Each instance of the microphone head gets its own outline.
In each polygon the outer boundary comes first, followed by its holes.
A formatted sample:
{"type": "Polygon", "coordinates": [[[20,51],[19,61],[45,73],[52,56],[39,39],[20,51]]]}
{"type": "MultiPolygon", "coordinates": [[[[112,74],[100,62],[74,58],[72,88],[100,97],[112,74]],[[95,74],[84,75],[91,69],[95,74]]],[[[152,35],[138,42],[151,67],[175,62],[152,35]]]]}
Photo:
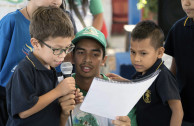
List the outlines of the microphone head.
{"type": "Polygon", "coordinates": [[[72,62],[63,62],[60,67],[61,69],[61,73],[62,71],[63,75],[68,75],[72,73],[73,67],[71,63],[72,62]]]}

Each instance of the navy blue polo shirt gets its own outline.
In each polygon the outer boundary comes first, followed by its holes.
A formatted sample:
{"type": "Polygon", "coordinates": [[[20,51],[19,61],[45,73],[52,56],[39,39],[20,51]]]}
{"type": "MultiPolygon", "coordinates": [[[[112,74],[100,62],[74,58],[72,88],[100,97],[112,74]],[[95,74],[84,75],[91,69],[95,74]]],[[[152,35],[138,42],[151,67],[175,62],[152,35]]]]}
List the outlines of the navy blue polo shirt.
{"type": "Polygon", "coordinates": [[[177,72],[176,74],[178,85],[180,89],[181,93],[181,99],[183,107],[184,113],[184,120],[194,123],[194,74],[194,66],[193,68],[194,62],[194,24],[193,19],[185,17],[175,23],[171,29],[167,37],[165,45],[165,53],[174,57],[176,62],[176,68],[177,72]]]}
{"type": "Polygon", "coordinates": [[[39,60],[32,54],[34,53],[30,53],[29,55],[20,62],[8,83],[6,87],[7,103],[9,118],[6,126],[59,126],[60,122],[60,117],[61,109],[57,99],[42,110],[25,119],[21,119],[18,115],[19,113],[29,109],[37,103],[40,96],[52,90],[56,86],[57,82],[56,71],[55,73],[54,67],[50,70],[43,66],[39,60]]]}
{"type": "Polygon", "coordinates": [[[136,73],[133,78],[136,79],[138,79],[149,75],[157,70],[158,67],[161,71],[156,79],[153,83],[144,94],[141,98],[136,105],[136,112],[137,122],[138,126],[169,126],[172,113],[170,108],[167,102],[168,102],[168,100],[178,99],[179,101],[180,97],[179,94],[178,89],[176,86],[176,81],[174,77],[170,71],[166,67],[161,59],[158,59],[152,67],[143,75],[141,74],[143,73],[136,73]]]}

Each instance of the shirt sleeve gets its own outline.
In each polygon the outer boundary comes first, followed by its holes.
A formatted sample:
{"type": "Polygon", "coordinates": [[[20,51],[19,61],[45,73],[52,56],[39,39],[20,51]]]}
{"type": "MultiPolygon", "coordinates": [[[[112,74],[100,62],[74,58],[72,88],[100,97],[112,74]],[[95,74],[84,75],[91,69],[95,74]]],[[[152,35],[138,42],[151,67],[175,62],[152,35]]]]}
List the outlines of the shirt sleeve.
{"type": "Polygon", "coordinates": [[[173,45],[174,41],[174,34],[173,36],[174,30],[174,25],[170,30],[167,36],[167,38],[164,46],[165,50],[165,53],[169,55],[174,57],[174,45],[173,47],[174,43],[173,45]]]}
{"type": "Polygon", "coordinates": [[[178,92],[178,90],[176,81],[174,77],[170,72],[171,71],[164,70],[162,72],[161,70],[160,76],[159,74],[156,84],[157,82],[156,89],[157,87],[157,91],[159,95],[162,100],[163,104],[166,104],[168,100],[180,100],[179,90],[178,92]]]}
{"type": "Polygon", "coordinates": [[[10,113],[13,117],[14,116],[18,114],[20,114],[19,113],[29,109],[37,103],[38,99],[38,98],[34,85],[34,80],[33,82],[34,77],[33,74],[33,70],[31,69],[23,69],[23,68],[19,66],[17,66],[21,68],[17,69],[17,67],[13,75],[8,83],[6,87],[7,103],[8,109],[9,115],[10,113]]]}
{"type": "MultiPolygon", "coordinates": [[[[12,21],[10,17],[6,16],[0,21],[0,73],[2,69],[6,58],[7,54],[11,41],[11,36],[13,32],[12,24],[13,25],[14,25],[14,21],[13,20],[12,21]]],[[[1,72],[0,75],[2,74],[1,72]]],[[[1,77],[0,80],[2,79],[1,77]]]]}
{"type": "Polygon", "coordinates": [[[91,13],[94,15],[98,14],[103,12],[102,0],[91,0],[90,3],[89,8],[91,13]]]}
{"type": "Polygon", "coordinates": [[[133,126],[137,126],[136,112],[136,107],[133,107],[131,111],[129,112],[128,117],[129,117],[131,121],[131,125],[133,126]]]}

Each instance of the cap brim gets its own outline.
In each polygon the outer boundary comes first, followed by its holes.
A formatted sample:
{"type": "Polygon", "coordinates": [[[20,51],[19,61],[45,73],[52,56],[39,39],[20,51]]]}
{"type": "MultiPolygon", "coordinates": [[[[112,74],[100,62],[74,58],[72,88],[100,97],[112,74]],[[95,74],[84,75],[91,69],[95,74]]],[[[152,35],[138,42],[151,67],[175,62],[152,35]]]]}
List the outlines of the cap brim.
{"type": "Polygon", "coordinates": [[[106,48],[103,44],[102,40],[98,39],[100,38],[96,36],[96,37],[93,35],[84,35],[82,36],[78,36],[74,39],[72,41],[73,44],[77,44],[76,43],[80,41],[78,40],[89,38],[95,39],[97,41],[105,48],[106,48]]]}

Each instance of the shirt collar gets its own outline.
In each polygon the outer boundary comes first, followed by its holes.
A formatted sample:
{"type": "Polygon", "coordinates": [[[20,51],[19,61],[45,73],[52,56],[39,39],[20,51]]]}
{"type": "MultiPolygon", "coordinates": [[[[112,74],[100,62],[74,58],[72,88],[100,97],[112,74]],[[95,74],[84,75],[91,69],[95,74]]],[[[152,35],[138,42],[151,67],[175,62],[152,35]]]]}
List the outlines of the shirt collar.
{"type": "MultiPolygon", "coordinates": [[[[34,55],[33,52],[30,52],[28,56],[26,56],[27,60],[29,60],[36,69],[41,70],[50,70],[48,69],[44,66],[43,65],[34,55]]],[[[51,67],[51,69],[55,71],[55,70],[56,69],[51,67]]]]}
{"type": "Polygon", "coordinates": [[[185,26],[190,26],[194,25],[194,22],[192,18],[187,17],[185,20],[184,25],[185,26]]]}

